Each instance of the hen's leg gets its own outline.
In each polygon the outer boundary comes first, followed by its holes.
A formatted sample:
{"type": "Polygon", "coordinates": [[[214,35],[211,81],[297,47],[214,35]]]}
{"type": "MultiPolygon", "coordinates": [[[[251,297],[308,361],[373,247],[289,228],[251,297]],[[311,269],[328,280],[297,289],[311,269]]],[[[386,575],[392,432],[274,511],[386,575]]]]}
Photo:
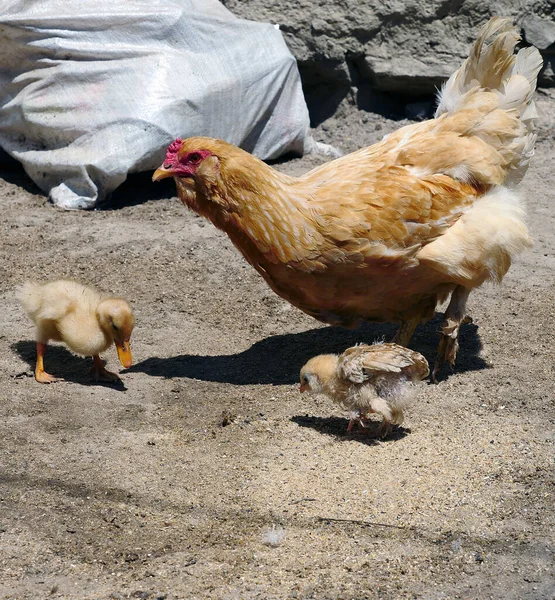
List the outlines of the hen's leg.
{"type": "Polygon", "coordinates": [[[403,321],[393,339],[393,342],[402,346],[407,346],[411,339],[416,328],[419,324],[421,320],[421,316],[417,316],[405,321],[403,321]]]}
{"type": "Polygon", "coordinates": [[[117,382],[122,381],[118,375],[107,370],[106,369],[99,355],[93,356],[94,365],[91,371],[92,378],[96,381],[117,382]]]}
{"type": "Polygon", "coordinates": [[[62,379],[53,376],[45,372],[44,367],[43,359],[45,351],[46,351],[47,343],[37,341],[36,345],[37,351],[37,355],[35,371],[35,378],[37,382],[44,383],[52,383],[57,381],[61,381],[62,379]]]}
{"type": "Polygon", "coordinates": [[[441,334],[437,357],[432,374],[432,380],[437,383],[437,375],[446,361],[447,361],[453,369],[459,345],[458,341],[460,326],[472,322],[472,318],[466,315],[466,303],[471,290],[459,285],[453,291],[450,302],[444,316],[442,325],[441,334]]]}

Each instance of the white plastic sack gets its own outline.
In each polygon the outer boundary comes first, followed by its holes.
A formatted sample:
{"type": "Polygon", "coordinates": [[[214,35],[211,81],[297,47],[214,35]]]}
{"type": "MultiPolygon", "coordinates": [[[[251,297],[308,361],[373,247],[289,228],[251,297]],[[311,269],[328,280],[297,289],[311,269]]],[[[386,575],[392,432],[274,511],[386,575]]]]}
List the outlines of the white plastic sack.
{"type": "Polygon", "coordinates": [[[175,138],[203,135],[225,139],[267,160],[289,151],[301,153],[313,143],[308,138],[309,118],[295,61],[276,26],[238,19],[215,0],[18,0],[3,2],[0,17],[0,146],[23,164],[27,173],[56,205],[66,208],[91,208],[124,181],[128,173],[154,169],[162,162],[167,145],[175,138]]]}

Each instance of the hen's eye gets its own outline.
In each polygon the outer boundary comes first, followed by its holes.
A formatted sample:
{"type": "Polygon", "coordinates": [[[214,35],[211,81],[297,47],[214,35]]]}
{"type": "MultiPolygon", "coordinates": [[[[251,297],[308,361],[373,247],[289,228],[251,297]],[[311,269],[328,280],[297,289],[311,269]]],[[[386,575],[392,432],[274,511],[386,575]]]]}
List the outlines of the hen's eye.
{"type": "Polygon", "coordinates": [[[117,331],[120,329],[113,323],[112,322],[112,326],[115,331],[117,331]]]}
{"type": "Polygon", "coordinates": [[[201,154],[196,152],[193,153],[189,155],[189,162],[196,164],[200,162],[202,158],[201,154]]]}

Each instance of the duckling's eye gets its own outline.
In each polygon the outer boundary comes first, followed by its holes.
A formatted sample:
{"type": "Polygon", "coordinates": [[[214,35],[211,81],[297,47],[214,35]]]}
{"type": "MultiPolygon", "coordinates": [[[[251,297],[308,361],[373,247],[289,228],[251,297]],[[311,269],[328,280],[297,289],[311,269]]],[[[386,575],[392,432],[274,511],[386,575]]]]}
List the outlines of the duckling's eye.
{"type": "Polygon", "coordinates": [[[112,322],[112,326],[115,331],[117,331],[120,329],[113,323],[112,322]]]}

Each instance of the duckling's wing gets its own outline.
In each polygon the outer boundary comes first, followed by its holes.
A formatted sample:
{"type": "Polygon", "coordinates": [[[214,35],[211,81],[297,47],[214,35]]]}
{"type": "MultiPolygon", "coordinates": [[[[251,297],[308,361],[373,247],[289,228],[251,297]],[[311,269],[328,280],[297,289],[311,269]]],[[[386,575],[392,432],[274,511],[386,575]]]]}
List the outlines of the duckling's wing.
{"type": "Polygon", "coordinates": [[[49,320],[58,321],[75,309],[77,301],[73,282],[58,281],[47,285],[42,288],[42,296],[40,300],[40,307],[36,314],[36,318],[40,320],[49,320]]]}

